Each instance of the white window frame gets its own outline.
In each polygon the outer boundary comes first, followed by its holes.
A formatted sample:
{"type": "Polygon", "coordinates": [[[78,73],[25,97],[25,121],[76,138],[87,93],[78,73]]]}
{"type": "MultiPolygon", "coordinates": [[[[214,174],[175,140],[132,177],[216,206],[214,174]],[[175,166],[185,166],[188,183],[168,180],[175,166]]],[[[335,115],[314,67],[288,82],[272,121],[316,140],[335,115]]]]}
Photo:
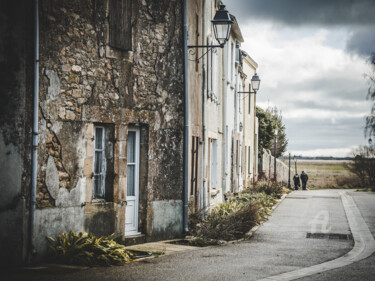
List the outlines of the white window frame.
{"type": "Polygon", "coordinates": [[[106,143],[106,132],[105,127],[101,126],[95,126],[94,129],[94,153],[93,158],[94,156],[93,163],[93,199],[98,200],[105,200],[105,186],[106,168],[107,164],[106,163],[106,149],[105,151],[106,143]],[[101,141],[102,143],[102,148],[97,150],[96,146],[97,134],[97,129],[102,129],[103,132],[101,141]],[[96,162],[96,156],[100,151],[101,153],[101,171],[98,173],[95,172],[96,162]],[[95,191],[97,190],[95,178],[96,176],[100,176],[100,188],[102,192],[99,194],[95,191]]]}

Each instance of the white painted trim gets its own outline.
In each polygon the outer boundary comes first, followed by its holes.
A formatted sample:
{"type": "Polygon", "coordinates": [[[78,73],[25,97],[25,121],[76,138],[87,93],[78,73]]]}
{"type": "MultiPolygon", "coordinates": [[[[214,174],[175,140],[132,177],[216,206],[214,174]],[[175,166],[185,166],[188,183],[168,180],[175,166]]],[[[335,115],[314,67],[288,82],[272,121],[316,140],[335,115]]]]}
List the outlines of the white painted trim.
{"type": "MultiPolygon", "coordinates": [[[[140,234],[140,232],[138,232],[138,224],[139,202],[139,193],[140,161],[140,129],[138,128],[129,128],[127,133],[131,132],[135,132],[135,177],[134,181],[135,195],[135,208],[134,206],[135,212],[135,218],[134,216],[135,226],[136,230],[126,231],[126,220],[125,223],[125,236],[132,236],[140,234]]],[[[127,198],[129,197],[126,194],[127,198]]]]}

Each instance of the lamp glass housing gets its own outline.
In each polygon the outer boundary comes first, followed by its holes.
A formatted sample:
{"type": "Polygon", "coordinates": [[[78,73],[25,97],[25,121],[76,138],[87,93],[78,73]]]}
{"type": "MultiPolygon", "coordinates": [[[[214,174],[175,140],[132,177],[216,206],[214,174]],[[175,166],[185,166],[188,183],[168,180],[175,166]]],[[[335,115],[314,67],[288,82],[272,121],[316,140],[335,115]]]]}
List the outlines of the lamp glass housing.
{"type": "Polygon", "coordinates": [[[224,45],[229,39],[231,28],[233,22],[229,13],[225,8],[225,5],[220,5],[219,9],[216,13],[213,20],[212,21],[214,32],[215,37],[218,42],[220,45],[224,45]]]}
{"type": "Polygon", "coordinates": [[[252,78],[251,81],[251,85],[253,90],[256,92],[259,90],[260,82],[261,81],[258,75],[256,74],[258,73],[255,73],[252,78]]]}

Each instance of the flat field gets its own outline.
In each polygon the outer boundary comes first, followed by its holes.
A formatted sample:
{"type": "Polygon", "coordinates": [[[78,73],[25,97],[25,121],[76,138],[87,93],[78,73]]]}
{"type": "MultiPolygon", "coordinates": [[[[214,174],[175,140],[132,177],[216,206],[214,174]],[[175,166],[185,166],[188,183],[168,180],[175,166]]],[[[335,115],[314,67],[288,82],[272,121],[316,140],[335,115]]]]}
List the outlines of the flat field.
{"type": "MultiPolygon", "coordinates": [[[[351,162],[347,160],[297,160],[297,169],[299,176],[303,170],[308,174],[309,178],[307,186],[309,188],[315,189],[328,188],[356,188],[360,186],[360,183],[358,179],[355,175],[345,168],[345,163],[351,162]]],[[[295,175],[295,169],[293,160],[291,163],[291,175],[295,175]]]]}

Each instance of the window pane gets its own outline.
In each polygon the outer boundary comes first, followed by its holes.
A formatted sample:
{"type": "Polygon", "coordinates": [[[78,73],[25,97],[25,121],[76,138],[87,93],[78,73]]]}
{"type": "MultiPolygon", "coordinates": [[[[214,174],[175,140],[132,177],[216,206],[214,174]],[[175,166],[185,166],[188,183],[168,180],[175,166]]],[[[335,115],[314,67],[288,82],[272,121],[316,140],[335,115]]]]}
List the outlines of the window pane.
{"type": "Polygon", "coordinates": [[[103,147],[103,128],[96,128],[95,131],[95,148],[98,149],[102,149],[103,147]]]}
{"type": "Polygon", "coordinates": [[[135,146],[136,132],[130,131],[128,133],[128,138],[127,155],[127,162],[130,163],[135,163],[135,146]]]}
{"type": "Polygon", "coordinates": [[[95,166],[94,173],[97,174],[101,173],[102,171],[102,152],[98,151],[96,151],[95,154],[95,166]]]}
{"type": "Polygon", "coordinates": [[[101,177],[100,175],[96,175],[95,177],[94,175],[94,198],[103,198],[103,191],[101,177]]]}
{"type": "Polygon", "coordinates": [[[133,165],[128,165],[127,168],[127,196],[135,196],[135,166],[133,165]]]}

